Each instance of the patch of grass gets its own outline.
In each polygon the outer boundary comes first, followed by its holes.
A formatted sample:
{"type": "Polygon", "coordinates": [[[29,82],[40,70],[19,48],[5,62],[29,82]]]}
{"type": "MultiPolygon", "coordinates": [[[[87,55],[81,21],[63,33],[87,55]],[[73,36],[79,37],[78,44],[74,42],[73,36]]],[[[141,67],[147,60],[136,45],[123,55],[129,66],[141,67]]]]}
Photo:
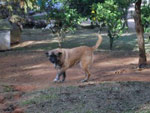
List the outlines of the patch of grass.
{"type": "Polygon", "coordinates": [[[134,113],[150,113],[150,110],[142,110],[144,111],[136,112],[134,113]]]}
{"type": "Polygon", "coordinates": [[[54,95],[48,94],[50,95],[41,95],[28,100],[23,101],[22,104],[22,105],[26,105],[35,104],[36,103],[37,104],[38,102],[38,105],[41,101],[52,100],[57,98],[57,95],[52,94],[54,95]]]}
{"type": "MultiPolygon", "coordinates": [[[[58,48],[57,37],[57,36],[52,34],[49,30],[42,30],[38,29],[30,30],[25,29],[22,34],[22,40],[25,41],[43,41],[43,40],[47,41],[51,41],[51,43],[39,43],[23,47],[17,47],[13,49],[19,51],[21,50],[32,51],[34,50],[37,51],[46,51],[51,49],[58,48]]],[[[66,41],[62,42],[62,47],[65,48],[71,48],[80,46],[84,45],[91,46],[95,45],[95,44],[97,40],[97,36],[94,34],[97,33],[97,29],[81,29],[79,30],[78,30],[74,33],[68,33],[65,38],[65,40],[66,41]]],[[[138,47],[136,33],[132,32],[134,33],[127,33],[122,36],[114,41],[113,48],[113,50],[122,51],[138,51],[138,47]]],[[[100,47],[99,48],[103,50],[110,50],[109,47],[109,38],[106,34],[102,34],[103,38],[103,41],[100,47]]],[[[149,52],[150,52],[150,44],[147,37],[146,39],[145,37],[145,43],[146,51],[149,52]]]]}
{"type": "Polygon", "coordinates": [[[7,85],[3,85],[3,91],[6,92],[13,92],[14,90],[15,89],[11,86],[7,85]]]}
{"type": "Polygon", "coordinates": [[[39,104],[40,102],[48,100],[51,101],[58,98],[58,96],[56,92],[58,92],[57,89],[58,88],[52,88],[48,91],[39,91],[35,93],[34,91],[33,94],[30,94],[30,98],[28,98],[21,102],[21,104],[22,106],[27,105],[29,105],[37,103],[39,104]]]}
{"type": "Polygon", "coordinates": [[[24,50],[33,51],[44,51],[42,50],[46,51],[44,50],[50,50],[58,47],[58,43],[54,42],[56,43],[51,43],[47,44],[49,43],[44,44],[40,44],[32,45],[24,47],[18,47],[12,50],[19,51],[26,51],[24,50]]]}
{"type": "Polygon", "coordinates": [[[47,19],[47,16],[45,15],[41,15],[43,16],[40,15],[38,16],[34,16],[32,17],[36,20],[42,20],[40,19],[45,20],[47,19]]]}
{"type": "Polygon", "coordinates": [[[27,103],[23,105],[27,107],[27,113],[30,113],[38,111],[47,113],[50,111],[56,113],[56,112],[63,113],[115,113],[149,113],[150,110],[148,105],[146,108],[141,106],[145,106],[146,102],[148,104],[150,101],[150,91],[148,90],[150,87],[150,83],[146,82],[114,82],[112,83],[106,83],[94,85],[90,86],[90,85],[82,87],[81,86],[77,87],[62,87],[52,88],[45,90],[34,92],[30,94],[28,94],[28,101],[25,102],[27,103]],[[29,97],[34,97],[32,98],[29,97]]]}
{"type": "Polygon", "coordinates": [[[92,111],[91,111],[87,111],[84,113],[96,113],[92,111]]]}
{"type": "Polygon", "coordinates": [[[150,110],[148,109],[143,110],[137,111],[133,110],[126,112],[123,113],[150,113],[150,110]]]}
{"type": "Polygon", "coordinates": [[[142,105],[142,107],[134,113],[150,113],[150,104],[145,104],[147,105],[142,105]]]}

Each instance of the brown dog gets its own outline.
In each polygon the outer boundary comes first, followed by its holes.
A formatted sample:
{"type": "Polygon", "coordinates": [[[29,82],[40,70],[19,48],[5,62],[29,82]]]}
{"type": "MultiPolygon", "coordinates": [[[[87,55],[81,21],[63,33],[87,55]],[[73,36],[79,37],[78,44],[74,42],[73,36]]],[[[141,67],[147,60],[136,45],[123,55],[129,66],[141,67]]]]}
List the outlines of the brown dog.
{"type": "Polygon", "coordinates": [[[76,64],[80,63],[80,66],[85,73],[85,77],[86,76],[84,80],[81,81],[84,82],[88,81],[91,74],[90,75],[89,68],[93,61],[93,52],[98,48],[102,41],[102,39],[101,35],[98,34],[98,40],[95,46],[91,47],[85,46],[76,47],[71,49],[60,48],[51,50],[46,53],[46,54],[48,57],[50,61],[50,62],[54,64],[56,69],[58,70],[58,72],[55,79],[54,78],[54,82],[58,82],[60,79],[61,74],[62,76],[62,81],[61,79],[62,83],[65,79],[66,77],[66,70],[76,64]]]}

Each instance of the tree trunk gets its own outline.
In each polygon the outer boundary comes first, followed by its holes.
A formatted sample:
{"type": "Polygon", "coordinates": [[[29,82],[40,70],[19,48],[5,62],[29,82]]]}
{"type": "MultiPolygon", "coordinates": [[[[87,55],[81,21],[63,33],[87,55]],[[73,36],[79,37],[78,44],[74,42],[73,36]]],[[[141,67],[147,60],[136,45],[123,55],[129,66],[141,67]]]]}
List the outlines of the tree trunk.
{"type": "Polygon", "coordinates": [[[137,0],[135,4],[135,13],[134,17],[135,23],[135,27],[138,40],[139,50],[139,63],[138,64],[139,68],[142,68],[146,66],[147,62],[145,48],[144,38],[143,33],[144,31],[141,20],[141,0],[137,0]]]}
{"type": "Polygon", "coordinates": [[[59,48],[62,48],[62,42],[60,33],[57,33],[58,39],[58,44],[59,48]]]}
{"type": "Polygon", "coordinates": [[[125,24],[127,27],[128,30],[128,16],[127,18],[128,14],[128,8],[129,10],[128,6],[126,9],[125,7],[125,16],[124,14],[125,18],[124,16],[125,22],[125,24]]]}
{"type": "Polygon", "coordinates": [[[113,38],[111,33],[108,29],[108,34],[110,41],[110,50],[114,49],[113,48],[113,44],[114,38],[113,38]]]}

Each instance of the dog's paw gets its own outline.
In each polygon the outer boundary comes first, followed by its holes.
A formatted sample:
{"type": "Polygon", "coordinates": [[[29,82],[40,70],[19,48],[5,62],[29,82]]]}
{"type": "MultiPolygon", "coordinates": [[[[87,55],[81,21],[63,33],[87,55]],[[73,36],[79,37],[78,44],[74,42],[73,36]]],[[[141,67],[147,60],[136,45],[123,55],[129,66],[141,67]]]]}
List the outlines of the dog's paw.
{"type": "Polygon", "coordinates": [[[55,78],[53,81],[55,83],[59,82],[61,81],[55,78]]]}
{"type": "Polygon", "coordinates": [[[56,83],[63,83],[64,81],[65,80],[60,80],[54,79],[53,82],[56,83]]]}
{"type": "Polygon", "coordinates": [[[65,81],[63,80],[59,80],[60,83],[63,83],[65,81]]]}
{"type": "Polygon", "coordinates": [[[87,82],[89,81],[86,79],[83,80],[81,80],[82,83],[87,82]]]}

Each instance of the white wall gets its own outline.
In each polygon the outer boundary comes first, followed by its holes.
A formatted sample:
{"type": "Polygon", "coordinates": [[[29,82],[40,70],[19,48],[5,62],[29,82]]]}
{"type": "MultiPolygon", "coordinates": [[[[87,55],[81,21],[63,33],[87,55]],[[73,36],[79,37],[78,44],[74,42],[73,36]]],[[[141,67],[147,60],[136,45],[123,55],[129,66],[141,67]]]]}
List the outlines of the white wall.
{"type": "Polygon", "coordinates": [[[10,42],[11,44],[10,39],[10,31],[0,31],[0,50],[5,50],[10,49],[10,42]]]}

